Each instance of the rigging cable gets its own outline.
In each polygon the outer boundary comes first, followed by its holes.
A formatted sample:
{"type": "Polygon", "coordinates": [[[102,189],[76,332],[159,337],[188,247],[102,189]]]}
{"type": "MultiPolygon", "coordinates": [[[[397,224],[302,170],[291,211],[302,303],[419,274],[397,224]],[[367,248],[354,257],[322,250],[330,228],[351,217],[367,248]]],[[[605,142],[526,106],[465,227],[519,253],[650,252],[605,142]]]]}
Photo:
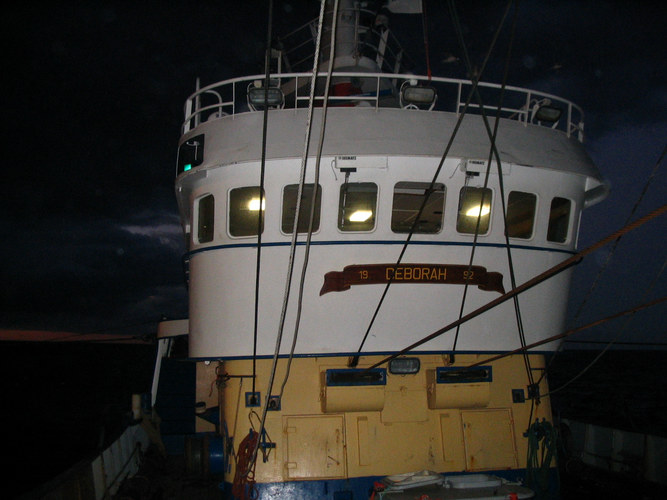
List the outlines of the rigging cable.
{"type": "MultiPolygon", "coordinates": [[[[490,363],[509,356],[562,339],[566,338],[576,333],[608,322],[621,317],[633,314],[642,310],[661,304],[667,300],[667,295],[659,298],[639,305],[627,310],[607,316],[603,318],[575,328],[572,328],[564,332],[530,344],[525,347],[520,348],[490,357],[461,368],[462,371],[468,370],[477,366],[490,363]]],[[[547,396],[555,391],[552,391],[543,397],[547,396]]]]}
{"type": "MultiPolygon", "coordinates": [[[[607,255],[605,261],[599,270],[592,284],[573,317],[572,323],[576,323],[585,305],[592,295],[593,291],[596,289],[601,277],[609,265],[622,237],[620,235],[615,241],[607,255]]],[[[652,170],[639,196],[626,220],[626,224],[628,224],[638,209],[649,187],[656,175],[658,169],[667,154],[667,143],[660,156],[654,165],[652,170]]],[[[548,365],[537,382],[539,383],[546,375],[558,353],[563,347],[562,343],[551,358],[548,365]]]]}
{"type": "MultiPolygon", "coordinates": [[[[315,208],[318,190],[320,174],[320,165],[322,154],[328,108],[328,101],[333,69],[339,0],[335,0],[333,8],[328,71],[327,71],[322,109],[322,120],[318,143],[318,147],[315,160],[313,191],[311,195],[309,219],[304,252],[304,261],[302,267],[298,293],[296,317],[292,343],[285,373],[279,394],[279,400],[281,400],[289,377],[299,332],[305,286],[305,278],[308,265],[315,213],[315,208]]],[[[298,207],[295,216],[293,231],[296,235],[300,216],[300,211],[298,207]]]]}
{"type": "Polygon", "coordinates": [[[431,81],[432,77],[430,62],[429,49],[427,20],[425,0],[421,0],[422,19],[423,37],[427,70],[427,76],[429,81],[431,81]]]}
{"type": "MultiPolygon", "coordinates": [[[[624,324],[619,329],[617,333],[589,364],[573,377],[559,387],[551,390],[544,396],[549,396],[554,393],[561,391],[586,373],[616,342],[626,331],[631,322],[634,317],[634,314],[627,318],[624,324]]],[[[667,258],[661,268],[647,288],[643,295],[644,300],[654,288],[667,265],[667,258]]]]}
{"type": "MultiPolygon", "coordinates": [[[[479,83],[479,79],[475,79],[471,81],[471,89],[467,98],[459,115],[456,123],[427,190],[421,205],[396,261],[395,267],[399,266],[410,243],[414,234],[419,220],[426,206],[431,193],[432,193],[438,177],[463,121],[479,83]]],[[[352,356],[348,364],[351,367],[356,366],[358,362],[360,353],[368,337],[384,301],[390,287],[394,280],[393,274],[388,281],[379,300],[365,333],[359,346],[356,355],[352,356]]],[[[486,66],[489,60],[499,34],[499,29],[496,33],[487,53],[482,65],[481,74],[486,66]]]]}
{"type": "MultiPolygon", "coordinates": [[[[260,428],[260,435],[264,428],[272,390],[275,377],[282,339],[284,327],[287,306],[289,301],[289,295],[294,264],[294,255],[296,247],[296,236],[298,229],[295,225],[291,244],[288,270],[285,287],[285,291],[279,326],[269,379],[262,414],[260,428]]],[[[308,150],[312,125],[312,118],[315,100],[314,98],[319,58],[321,40],[326,0],[321,0],[321,4],[319,17],[316,43],[311,80],[304,149],[301,165],[301,180],[296,209],[298,214],[300,207],[300,197],[302,190],[306,167],[308,150]]],[[[257,441],[248,468],[245,472],[250,472],[256,462],[259,443],[257,441]]]]}
{"type": "MultiPolygon", "coordinates": [[[[545,271],[499,297],[491,301],[457,320],[410,345],[398,352],[384,358],[366,369],[368,371],[398,357],[464,323],[540,283],[579,262],[582,258],[606,245],[615,239],[641,226],[651,220],[667,212],[667,203],[652,212],[606,237],[558,264],[545,271]]],[[[531,348],[546,342],[537,342],[526,347],[531,348]]],[[[522,348],[511,352],[511,353],[520,352],[522,348]]]]}
{"type": "MultiPolygon", "coordinates": [[[[476,95],[484,124],[490,139],[490,147],[486,173],[483,187],[487,189],[492,161],[495,156],[498,171],[500,195],[503,218],[505,225],[504,232],[511,286],[516,289],[516,278],[507,226],[507,210],[505,202],[505,195],[501,161],[496,144],[497,135],[508,76],[510,59],[515,36],[518,14],[518,5],[515,6],[510,39],[506,56],[506,60],[493,131],[491,131],[481,97],[477,89],[476,95]]],[[[451,15],[454,23],[468,71],[472,73],[472,66],[464,39],[460,20],[453,1],[449,2],[451,15]]],[[[522,347],[526,345],[525,335],[518,296],[514,296],[513,300],[520,343],[522,347]]],[[[472,268],[478,238],[484,200],[487,191],[483,191],[482,194],[468,270],[472,268]]],[[[529,385],[533,385],[534,381],[531,364],[528,354],[524,352],[523,359],[529,385]]],[[[459,314],[459,318],[463,315],[469,284],[469,277],[466,281],[459,314]]],[[[456,330],[452,351],[456,350],[460,329],[460,324],[456,330]]],[[[506,7],[505,16],[500,24],[501,28],[512,4],[510,0],[506,7]]]]}
{"type": "Polygon", "coordinates": [[[268,122],[268,93],[270,82],[270,62],[272,33],[273,11],[273,0],[269,0],[269,5],[266,46],[265,61],[264,101],[262,135],[260,176],[259,197],[259,204],[257,226],[257,242],[255,284],[254,309],[253,348],[252,365],[252,393],[251,397],[254,398],[256,393],[256,369],[257,351],[259,308],[260,274],[261,266],[262,233],[263,225],[264,186],[265,178],[266,153],[268,122]]]}

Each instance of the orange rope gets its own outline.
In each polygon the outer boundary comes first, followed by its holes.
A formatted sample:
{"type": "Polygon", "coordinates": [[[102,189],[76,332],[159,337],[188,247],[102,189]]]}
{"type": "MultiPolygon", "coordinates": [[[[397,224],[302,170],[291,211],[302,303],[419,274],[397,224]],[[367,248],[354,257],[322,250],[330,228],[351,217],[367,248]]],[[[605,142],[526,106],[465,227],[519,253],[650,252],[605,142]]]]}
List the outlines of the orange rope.
{"type": "Polygon", "coordinates": [[[254,465],[252,462],[253,455],[257,445],[259,434],[251,429],[248,434],[239,445],[239,449],[237,455],[235,475],[232,490],[233,497],[238,500],[252,500],[257,498],[255,487],[254,470],[254,465]]]}
{"type": "Polygon", "coordinates": [[[423,0],[421,1],[422,13],[422,22],[424,41],[425,52],[426,58],[427,71],[427,75],[429,82],[432,78],[432,75],[430,63],[429,49],[428,36],[428,31],[426,14],[426,10],[425,1],[423,0]]]}

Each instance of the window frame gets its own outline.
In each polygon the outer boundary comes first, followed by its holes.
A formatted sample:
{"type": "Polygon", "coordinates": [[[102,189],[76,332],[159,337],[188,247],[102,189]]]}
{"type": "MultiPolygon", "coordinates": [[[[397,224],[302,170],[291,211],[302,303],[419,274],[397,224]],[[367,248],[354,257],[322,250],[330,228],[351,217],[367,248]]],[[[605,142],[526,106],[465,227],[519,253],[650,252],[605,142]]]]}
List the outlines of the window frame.
{"type": "MultiPolygon", "coordinates": [[[[315,233],[319,232],[322,223],[321,214],[323,190],[322,185],[317,183],[317,193],[315,198],[316,210],[312,232],[315,233]]],[[[298,191],[299,184],[287,184],[282,187],[281,204],[280,228],[281,234],[288,235],[293,234],[293,228],[289,231],[285,231],[285,193],[287,189],[292,186],[296,186],[298,191]]],[[[305,231],[298,231],[298,234],[307,234],[307,227],[310,214],[310,206],[306,206],[302,205],[299,223],[303,222],[306,226],[305,231]],[[300,218],[305,216],[305,219],[300,218]]],[[[297,209],[295,205],[289,220],[289,225],[293,227],[294,219],[294,215],[297,209]]],[[[305,196],[309,203],[312,196],[312,192],[305,196]]],[[[305,183],[304,187],[311,187],[315,185],[314,183],[305,183]]]]}
{"type": "Polygon", "coordinates": [[[531,240],[535,237],[536,231],[536,224],[538,213],[540,200],[537,193],[528,192],[528,191],[513,190],[508,194],[507,203],[507,215],[505,223],[505,229],[509,238],[524,240],[531,240]],[[509,234],[508,220],[510,215],[510,198],[513,193],[521,193],[525,195],[531,195],[534,199],[532,218],[531,222],[530,235],[526,237],[520,236],[514,236],[509,234]]]}
{"type": "MultiPolygon", "coordinates": [[[[228,189],[227,198],[227,209],[226,213],[227,225],[227,232],[229,237],[237,239],[238,238],[247,238],[258,237],[258,233],[256,231],[256,220],[252,233],[248,234],[236,234],[232,233],[232,216],[233,192],[243,190],[256,189],[258,194],[261,187],[252,185],[250,186],[240,186],[228,189]]],[[[263,234],[266,229],[266,208],[267,204],[266,189],[264,189],[264,193],[262,198],[264,207],[262,209],[264,213],[262,220],[261,234],[263,234]]],[[[252,196],[249,200],[253,200],[252,196]]]]}
{"type": "Polygon", "coordinates": [[[194,210],[193,210],[196,222],[192,224],[196,230],[193,239],[193,243],[198,244],[204,244],[209,243],[215,240],[215,197],[213,193],[206,193],[197,197],[194,202],[194,210]],[[202,224],[202,214],[204,213],[210,217],[210,229],[205,230],[207,235],[210,233],[210,238],[202,239],[202,234],[204,233],[201,228],[207,226],[202,224]],[[202,210],[202,203],[209,198],[213,204],[209,207],[204,207],[206,210],[202,210]]]}
{"type": "MultiPolygon", "coordinates": [[[[375,231],[377,227],[380,190],[379,184],[375,182],[365,181],[358,182],[345,182],[341,184],[339,190],[337,214],[337,221],[336,226],[339,232],[344,233],[369,233],[375,231]],[[375,187],[375,195],[374,204],[372,212],[372,226],[361,229],[344,229],[345,225],[340,223],[344,220],[343,214],[344,212],[342,203],[343,197],[343,188],[352,185],[371,185],[375,187]]],[[[350,224],[355,224],[354,222],[350,222],[350,224]]]]}
{"type": "MultiPolygon", "coordinates": [[[[463,186],[459,191],[459,196],[457,202],[456,221],[455,228],[457,233],[463,235],[475,235],[475,230],[469,231],[462,231],[460,228],[461,217],[463,206],[463,199],[462,197],[465,190],[485,190],[490,193],[489,210],[487,220],[486,231],[482,231],[485,215],[481,215],[480,230],[477,234],[480,236],[486,236],[491,233],[492,223],[492,219],[494,208],[494,193],[493,188],[481,186],[463,186]]],[[[474,215],[469,217],[475,217],[474,215]]]]}
{"type": "Polygon", "coordinates": [[[565,245],[571,241],[573,226],[573,217],[575,204],[573,200],[564,196],[553,196],[549,205],[546,234],[546,242],[565,245]],[[550,238],[550,234],[552,226],[552,212],[554,211],[553,204],[556,199],[564,200],[568,202],[568,206],[567,221],[565,233],[565,237],[562,241],[550,238]]]}
{"type": "MultiPolygon", "coordinates": [[[[397,189],[410,189],[426,191],[431,184],[430,182],[408,181],[399,181],[394,184],[392,196],[390,227],[391,232],[397,234],[409,234],[414,222],[410,224],[410,228],[403,230],[397,230],[394,224],[397,189]]],[[[441,234],[445,225],[445,211],[447,192],[447,186],[443,183],[438,182],[434,184],[434,189],[433,193],[441,193],[442,198],[441,203],[440,220],[440,224],[438,229],[434,231],[422,231],[418,230],[419,223],[412,234],[441,234]]],[[[418,196],[420,200],[418,210],[423,202],[423,194],[418,196]]],[[[406,193],[398,193],[401,194],[408,194],[406,193]]]]}

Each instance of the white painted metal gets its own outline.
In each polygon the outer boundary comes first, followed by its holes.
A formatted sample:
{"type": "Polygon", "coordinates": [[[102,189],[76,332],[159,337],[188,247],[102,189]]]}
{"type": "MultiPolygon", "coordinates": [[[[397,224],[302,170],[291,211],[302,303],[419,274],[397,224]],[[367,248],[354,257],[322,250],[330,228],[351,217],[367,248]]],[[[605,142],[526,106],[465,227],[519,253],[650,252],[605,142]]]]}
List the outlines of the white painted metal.
{"type": "MultiPolygon", "coordinates": [[[[305,355],[356,353],[385,285],[354,286],[348,291],[319,294],[325,274],[355,264],[396,263],[406,235],[393,233],[390,228],[393,189],[396,182],[430,182],[458,122],[471,82],[434,77],[429,83],[438,87],[438,93],[457,95],[451,111],[400,109],[393,100],[385,102],[375,93],[334,98],[328,111],[321,167],[322,204],[320,228],[313,236],[296,353],[305,355]],[[348,182],[374,182],[379,187],[376,226],[368,232],[341,232],[337,227],[339,187],[346,180],[342,168],[353,169],[348,182]],[[343,98],[352,107],[334,107],[343,98]]],[[[253,349],[256,237],[233,238],[227,231],[229,191],[233,188],[259,185],[264,113],[242,111],[234,104],[224,104],[226,96],[261,76],[229,80],[203,88],[187,101],[216,92],[218,102],[204,103],[187,114],[181,143],[203,133],[205,137],[204,163],[178,175],[176,189],[182,220],[189,242],[190,355],[196,358],[250,357],[253,349]],[[198,198],[212,194],[215,199],[215,233],[212,241],[197,243],[195,209],[198,198]],[[201,116],[201,126],[191,129],[201,116]]],[[[580,210],[604,198],[607,187],[581,145],[582,113],[574,104],[553,96],[508,86],[516,104],[503,106],[503,114],[495,144],[502,164],[505,198],[512,190],[537,194],[538,202],[534,235],[529,239],[511,238],[517,286],[558,263],[575,251],[580,210]],[[565,243],[549,242],[546,235],[551,201],[555,196],[572,200],[569,234],[565,243]],[[531,123],[531,112],[538,103],[547,101],[568,111],[560,123],[544,125],[531,123]]],[[[292,94],[285,109],[268,112],[265,191],[266,204],[260,282],[257,352],[261,357],[273,354],[279,324],[291,235],[280,233],[282,188],[297,183],[306,128],[306,109],[299,108],[299,96],[292,94]]],[[[438,234],[415,234],[402,263],[468,265],[475,237],[456,232],[459,191],[463,186],[482,187],[491,144],[482,116],[469,114],[464,116],[437,181],[446,186],[444,227],[438,234]]],[[[459,318],[463,285],[392,284],[363,351],[382,353],[399,350],[459,318]]],[[[570,270],[519,296],[527,343],[541,340],[563,331],[570,270]]],[[[456,347],[458,351],[506,351],[520,347],[513,303],[508,302],[461,326],[456,347]]],[[[494,195],[489,234],[478,236],[473,264],[502,274],[505,290],[511,289],[500,196],[500,184],[494,160],[488,184],[494,195]]],[[[321,109],[315,109],[306,182],[313,182],[314,157],[322,121],[321,109]]],[[[470,288],[463,313],[469,312],[496,298],[499,293],[470,288]]],[[[370,88],[387,88],[387,74],[336,72],[337,78],[376,82],[370,88]]],[[[290,297],[282,353],[287,353],[295,327],[296,285],[290,297]]],[[[276,74],[285,89],[300,91],[310,79],[308,74],[276,74]]],[[[446,351],[454,348],[454,331],[421,346],[422,350],[446,351]]],[[[296,272],[301,269],[303,250],[296,251],[296,272]]],[[[500,91],[500,86],[484,83],[485,91],[500,91]]],[[[391,75],[399,79],[425,79],[411,75],[391,75]]],[[[489,101],[483,106],[490,112],[496,105],[489,101]]]]}

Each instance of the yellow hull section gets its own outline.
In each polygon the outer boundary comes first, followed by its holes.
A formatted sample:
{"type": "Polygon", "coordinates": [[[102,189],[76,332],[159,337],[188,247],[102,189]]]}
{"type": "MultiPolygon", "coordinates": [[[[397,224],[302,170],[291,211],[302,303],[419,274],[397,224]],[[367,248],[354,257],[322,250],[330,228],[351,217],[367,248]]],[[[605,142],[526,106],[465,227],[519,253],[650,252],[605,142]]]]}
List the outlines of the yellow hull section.
{"type": "MultiPolygon", "coordinates": [[[[417,374],[397,375],[387,372],[385,385],[326,385],[327,370],[348,368],[348,357],[307,357],[293,359],[289,378],[280,401],[280,409],[268,411],[266,419],[266,442],[273,444],[259,452],[255,474],[258,483],[393,475],[427,469],[439,472],[472,472],[526,468],[528,441],[523,435],[532,420],[551,420],[551,410],[548,398],[538,403],[527,398],[528,379],[523,357],[514,355],[490,363],[492,375],[491,381],[437,383],[438,368],[450,367],[448,355],[412,355],[420,360],[420,370],[417,374]]],[[[209,407],[220,405],[221,428],[226,428],[236,453],[239,444],[251,429],[259,430],[262,408],[245,405],[252,389],[252,360],[232,360],[221,362],[199,362],[197,368],[197,400],[209,407]]],[[[255,387],[263,406],[272,360],[262,359],[256,362],[257,377],[255,387]]],[[[485,360],[489,355],[457,354],[454,367],[463,367],[485,360]]],[[[278,395],[285,375],[287,360],[280,358],[272,393],[278,395]]],[[[542,355],[530,355],[534,379],[539,379],[545,369],[542,355]]],[[[368,367],[382,358],[378,356],[361,356],[358,368],[368,367]]],[[[214,425],[198,418],[198,432],[214,431],[214,425]]],[[[231,469],[224,479],[232,483],[235,472],[235,459],[230,459],[231,469]]],[[[548,392],[546,378],[540,382],[540,395],[548,392]]]]}

